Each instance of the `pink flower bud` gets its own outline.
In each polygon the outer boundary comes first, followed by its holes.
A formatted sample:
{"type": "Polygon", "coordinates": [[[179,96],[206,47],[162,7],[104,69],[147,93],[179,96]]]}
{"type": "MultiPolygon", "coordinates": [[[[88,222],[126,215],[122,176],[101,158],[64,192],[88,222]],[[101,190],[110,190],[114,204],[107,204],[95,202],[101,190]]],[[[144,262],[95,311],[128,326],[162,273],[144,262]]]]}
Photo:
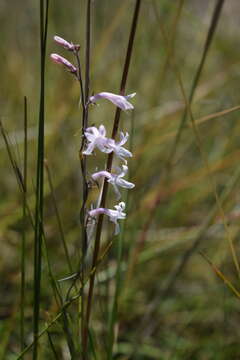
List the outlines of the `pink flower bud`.
{"type": "Polygon", "coordinates": [[[72,51],[74,49],[74,45],[71,43],[70,43],[64,39],[58,36],[54,36],[55,43],[56,42],[60,45],[62,46],[66,49],[72,51]]]}
{"type": "Polygon", "coordinates": [[[50,56],[53,61],[54,62],[58,64],[61,64],[65,66],[71,73],[75,73],[77,72],[77,68],[66,59],[63,57],[57,54],[51,54],[51,56],[50,56]]]}
{"type": "Polygon", "coordinates": [[[80,47],[80,45],[76,45],[71,42],[72,43],[70,43],[64,39],[58,36],[54,36],[54,38],[55,42],[56,42],[61,46],[62,46],[66,49],[70,51],[75,51],[73,50],[79,51],[80,47]]]}

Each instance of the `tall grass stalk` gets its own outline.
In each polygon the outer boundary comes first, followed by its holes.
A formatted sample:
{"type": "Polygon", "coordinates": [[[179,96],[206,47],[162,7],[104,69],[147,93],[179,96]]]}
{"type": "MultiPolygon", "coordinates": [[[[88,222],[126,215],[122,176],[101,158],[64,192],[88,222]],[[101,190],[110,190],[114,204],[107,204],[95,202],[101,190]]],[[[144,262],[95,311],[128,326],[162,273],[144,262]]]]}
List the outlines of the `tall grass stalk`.
{"type": "Polygon", "coordinates": [[[28,151],[28,145],[27,147],[28,139],[28,135],[27,131],[28,127],[27,106],[27,99],[28,98],[24,97],[24,152],[23,175],[23,189],[22,193],[23,201],[23,222],[22,235],[21,258],[21,294],[20,317],[20,332],[21,346],[21,350],[23,350],[25,345],[25,325],[24,327],[25,319],[25,290],[26,286],[25,281],[26,281],[25,274],[26,260],[25,256],[26,252],[26,233],[27,211],[27,173],[28,151]]]}
{"type": "MultiPolygon", "coordinates": [[[[130,33],[127,50],[125,61],[120,88],[120,94],[124,96],[129,71],[130,63],[132,55],[133,47],[139,15],[141,0],[136,0],[130,33]]],[[[83,345],[83,352],[86,353],[87,349],[88,331],[90,318],[92,305],[93,292],[95,280],[95,271],[90,278],[88,297],[87,301],[86,318],[86,324],[84,332],[83,345]]],[[[103,220],[103,215],[100,215],[98,219],[96,230],[96,234],[93,255],[92,265],[92,269],[94,269],[98,260],[98,256],[99,254],[101,237],[103,220]]],[[[112,132],[112,139],[115,139],[118,129],[120,120],[121,110],[122,109],[118,108],[116,110],[112,132]]],[[[107,194],[108,190],[108,183],[106,179],[104,181],[102,195],[100,203],[100,207],[103,208],[105,207],[107,194]]],[[[106,170],[111,173],[113,158],[113,153],[109,153],[107,161],[106,170]]]]}
{"type": "MultiPolygon", "coordinates": [[[[184,3],[185,0],[179,0],[177,6],[177,10],[172,22],[171,29],[171,33],[169,34],[169,38],[168,43],[166,48],[167,54],[165,58],[164,63],[162,67],[161,73],[158,80],[158,83],[163,84],[165,80],[165,78],[167,74],[168,67],[172,57],[174,56],[174,48],[175,40],[177,36],[177,30],[182,11],[184,3]]],[[[152,5],[155,15],[157,19],[160,30],[164,39],[166,38],[165,30],[163,24],[161,17],[159,16],[158,7],[158,0],[153,0],[152,5]]],[[[159,91],[163,90],[164,87],[160,87],[159,91]]]]}
{"type": "MultiPolygon", "coordinates": [[[[206,60],[209,51],[219,20],[221,16],[221,13],[223,6],[225,0],[216,0],[216,4],[214,9],[206,39],[203,50],[201,58],[191,86],[190,91],[188,98],[188,102],[191,106],[194,96],[195,92],[199,82],[206,60]]],[[[170,151],[169,157],[167,163],[167,167],[170,168],[177,149],[178,144],[181,138],[182,132],[186,122],[188,113],[188,109],[185,107],[180,123],[177,134],[174,141],[173,145],[170,151]]]]}
{"type": "Polygon", "coordinates": [[[48,24],[48,16],[49,0],[40,0],[39,5],[40,35],[40,98],[39,113],[38,136],[38,149],[37,162],[36,185],[36,196],[35,219],[34,251],[34,292],[33,325],[33,333],[35,341],[33,347],[33,360],[37,360],[38,356],[38,345],[37,341],[39,329],[40,313],[41,280],[42,260],[42,247],[43,225],[44,192],[44,149],[45,105],[45,70],[46,48],[48,24]]]}

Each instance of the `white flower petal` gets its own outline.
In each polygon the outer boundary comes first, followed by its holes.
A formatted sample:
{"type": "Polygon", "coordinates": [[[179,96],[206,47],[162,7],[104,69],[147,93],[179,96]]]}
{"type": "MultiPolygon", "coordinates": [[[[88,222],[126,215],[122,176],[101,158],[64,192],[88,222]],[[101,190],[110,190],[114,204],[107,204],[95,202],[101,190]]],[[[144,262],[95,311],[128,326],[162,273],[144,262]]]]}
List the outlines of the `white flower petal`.
{"type": "Polygon", "coordinates": [[[110,101],[115,105],[125,111],[133,109],[135,107],[127,100],[129,99],[136,95],[136,93],[131,94],[126,96],[114,94],[109,92],[102,92],[90,97],[89,100],[90,102],[94,103],[98,100],[102,98],[106,99],[110,101]]]}
{"type": "Polygon", "coordinates": [[[124,187],[122,188],[127,188],[131,189],[135,187],[135,184],[134,184],[123,179],[118,179],[117,183],[115,183],[119,186],[124,187]]]}

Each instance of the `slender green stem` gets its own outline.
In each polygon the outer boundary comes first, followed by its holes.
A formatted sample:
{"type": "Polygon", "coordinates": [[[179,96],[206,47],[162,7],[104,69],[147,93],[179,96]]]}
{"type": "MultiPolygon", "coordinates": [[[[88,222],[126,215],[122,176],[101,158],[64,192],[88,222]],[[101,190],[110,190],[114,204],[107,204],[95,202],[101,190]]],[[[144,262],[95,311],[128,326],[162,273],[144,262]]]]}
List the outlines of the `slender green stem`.
{"type": "Polygon", "coordinates": [[[25,286],[26,288],[25,280],[26,282],[25,273],[25,266],[26,258],[25,260],[26,248],[26,231],[27,209],[27,164],[28,150],[27,143],[28,139],[27,128],[28,124],[27,113],[27,99],[28,98],[24,97],[24,157],[23,180],[23,184],[24,186],[22,194],[23,198],[23,222],[22,237],[21,260],[21,294],[20,317],[20,328],[21,350],[25,349],[24,348],[25,334],[25,329],[24,325],[25,321],[25,286]]]}
{"type": "Polygon", "coordinates": [[[52,353],[53,353],[55,359],[58,360],[58,358],[59,358],[53,342],[51,333],[48,331],[47,330],[48,341],[49,339],[50,348],[52,349],[52,353]]]}
{"type": "MultiPolygon", "coordinates": [[[[38,146],[37,169],[36,197],[35,220],[34,250],[34,298],[33,321],[33,329],[34,339],[37,339],[39,328],[41,284],[42,253],[43,220],[44,194],[44,134],[45,112],[45,68],[46,46],[48,23],[48,14],[49,0],[40,0],[40,43],[40,98],[39,113],[38,146]]],[[[38,356],[38,345],[36,340],[33,347],[33,360],[37,360],[38,356]]]]}

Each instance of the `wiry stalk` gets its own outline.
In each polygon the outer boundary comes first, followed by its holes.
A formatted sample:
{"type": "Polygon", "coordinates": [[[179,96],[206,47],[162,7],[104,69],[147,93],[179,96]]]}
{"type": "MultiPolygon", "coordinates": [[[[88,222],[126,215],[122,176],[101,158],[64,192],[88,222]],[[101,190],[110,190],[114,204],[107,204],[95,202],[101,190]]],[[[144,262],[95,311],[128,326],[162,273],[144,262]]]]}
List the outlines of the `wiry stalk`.
{"type": "Polygon", "coordinates": [[[21,260],[21,293],[20,320],[20,330],[21,346],[21,350],[25,349],[24,348],[25,334],[24,324],[25,320],[25,265],[26,241],[26,231],[27,209],[27,162],[28,154],[27,139],[28,141],[27,132],[27,128],[28,124],[27,117],[27,99],[28,98],[24,97],[24,154],[23,177],[23,189],[22,193],[23,199],[23,222],[22,237],[21,260]]]}
{"type": "MultiPolygon", "coordinates": [[[[34,339],[37,339],[38,335],[39,327],[40,299],[41,289],[41,278],[42,256],[42,247],[43,225],[44,188],[44,134],[45,112],[45,68],[46,48],[46,44],[48,24],[48,12],[49,0],[40,0],[40,66],[40,95],[39,118],[38,148],[37,167],[36,199],[35,218],[34,254],[34,299],[33,322],[33,329],[34,339]]],[[[33,347],[33,360],[37,360],[38,356],[38,345],[36,340],[33,347]]]]}
{"type": "MultiPolygon", "coordinates": [[[[220,18],[221,12],[224,2],[224,0],[217,0],[215,8],[212,17],[211,22],[206,39],[204,46],[203,52],[196,72],[191,86],[190,93],[188,99],[189,104],[191,105],[194,97],[195,92],[201,76],[207,55],[214,35],[217,27],[218,22],[220,18]]],[[[187,119],[188,111],[186,107],[182,116],[176,137],[169,155],[168,162],[167,166],[170,167],[172,163],[173,158],[175,155],[178,144],[180,141],[182,132],[187,119]]]]}
{"type": "MultiPolygon", "coordinates": [[[[84,286],[85,280],[84,267],[84,263],[87,251],[87,234],[85,221],[86,219],[86,206],[88,195],[87,170],[87,159],[86,155],[81,155],[81,160],[82,180],[83,182],[82,187],[83,201],[80,216],[81,220],[82,232],[82,253],[81,276],[81,281],[83,289],[82,296],[79,300],[82,304],[79,304],[79,310],[81,310],[81,328],[82,350],[82,356],[84,360],[86,351],[83,345],[84,341],[84,332],[86,327],[85,322],[85,309],[84,286]]],[[[85,61],[85,79],[84,94],[81,80],[80,84],[82,91],[83,110],[82,133],[82,144],[80,154],[85,144],[85,138],[84,133],[88,126],[88,104],[90,81],[90,57],[91,35],[91,0],[87,0],[86,17],[86,38],[85,61]]]]}
{"type": "MultiPolygon", "coordinates": [[[[141,0],[136,0],[135,8],[131,27],[128,45],[125,61],[120,89],[120,94],[124,95],[129,70],[133,47],[136,30],[141,2],[141,0]]],[[[84,331],[83,351],[86,355],[87,349],[88,335],[88,331],[90,318],[93,293],[95,278],[95,271],[90,278],[89,289],[87,303],[86,316],[86,325],[84,331]]],[[[97,224],[95,242],[93,256],[92,265],[92,269],[94,269],[98,260],[98,256],[100,248],[101,235],[102,229],[103,219],[103,215],[100,215],[97,224]]],[[[118,108],[116,110],[112,133],[112,139],[115,139],[118,130],[120,118],[121,110],[122,109],[118,108]]],[[[108,189],[108,183],[105,178],[104,182],[101,201],[100,202],[100,207],[103,208],[105,207],[106,200],[108,189]]],[[[110,153],[108,157],[106,169],[109,173],[111,171],[113,159],[113,153],[110,153]]]]}

